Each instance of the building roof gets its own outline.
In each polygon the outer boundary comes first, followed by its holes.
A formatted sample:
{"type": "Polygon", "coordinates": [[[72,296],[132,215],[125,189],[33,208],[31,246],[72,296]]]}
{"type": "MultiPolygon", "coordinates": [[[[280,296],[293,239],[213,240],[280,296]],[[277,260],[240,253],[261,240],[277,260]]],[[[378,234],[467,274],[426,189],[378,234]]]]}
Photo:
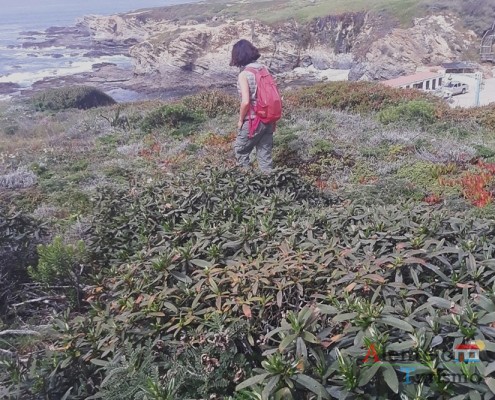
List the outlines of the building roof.
{"type": "Polygon", "coordinates": [[[384,81],[382,83],[388,86],[394,87],[398,87],[412,84],[440,77],[443,77],[443,73],[427,71],[419,72],[414,74],[400,77],[384,81]]]}
{"type": "Polygon", "coordinates": [[[457,346],[456,345],[455,350],[480,350],[480,348],[475,344],[461,344],[457,346]]]}
{"type": "Polygon", "coordinates": [[[446,63],[442,64],[442,67],[446,69],[474,69],[474,67],[470,64],[466,62],[452,62],[450,63],[446,63]]]}

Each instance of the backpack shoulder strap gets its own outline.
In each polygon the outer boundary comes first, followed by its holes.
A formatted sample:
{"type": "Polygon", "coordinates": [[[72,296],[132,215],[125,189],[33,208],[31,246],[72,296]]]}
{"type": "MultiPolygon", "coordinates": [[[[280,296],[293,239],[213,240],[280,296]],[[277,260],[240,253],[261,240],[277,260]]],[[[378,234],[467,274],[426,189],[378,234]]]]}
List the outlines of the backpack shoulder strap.
{"type": "Polygon", "coordinates": [[[247,67],[242,71],[250,72],[254,74],[254,75],[258,75],[256,74],[261,71],[261,69],[257,69],[252,67],[247,67]]]}

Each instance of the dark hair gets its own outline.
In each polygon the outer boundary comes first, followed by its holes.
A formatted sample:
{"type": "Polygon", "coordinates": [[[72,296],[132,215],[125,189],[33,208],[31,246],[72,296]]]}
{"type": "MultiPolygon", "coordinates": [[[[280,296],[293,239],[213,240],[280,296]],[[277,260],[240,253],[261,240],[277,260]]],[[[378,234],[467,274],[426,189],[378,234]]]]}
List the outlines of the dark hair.
{"type": "Polygon", "coordinates": [[[257,48],[250,42],[247,40],[243,39],[234,44],[232,51],[232,55],[230,65],[231,66],[243,67],[244,66],[259,59],[260,58],[260,54],[257,48]]]}

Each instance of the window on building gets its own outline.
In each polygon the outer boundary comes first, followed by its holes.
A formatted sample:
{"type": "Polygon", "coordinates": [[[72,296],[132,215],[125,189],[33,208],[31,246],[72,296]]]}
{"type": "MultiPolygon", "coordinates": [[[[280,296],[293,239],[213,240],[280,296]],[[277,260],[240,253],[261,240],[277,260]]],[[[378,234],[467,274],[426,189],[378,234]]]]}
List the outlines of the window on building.
{"type": "Polygon", "coordinates": [[[436,88],[436,79],[433,79],[432,82],[432,89],[435,90],[436,88]]]}
{"type": "Polygon", "coordinates": [[[441,76],[438,80],[438,85],[441,86],[442,84],[442,78],[441,76]]]}
{"type": "Polygon", "coordinates": [[[426,90],[429,90],[430,88],[430,81],[428,81],[430,80],[426,81],[426,90]]]}

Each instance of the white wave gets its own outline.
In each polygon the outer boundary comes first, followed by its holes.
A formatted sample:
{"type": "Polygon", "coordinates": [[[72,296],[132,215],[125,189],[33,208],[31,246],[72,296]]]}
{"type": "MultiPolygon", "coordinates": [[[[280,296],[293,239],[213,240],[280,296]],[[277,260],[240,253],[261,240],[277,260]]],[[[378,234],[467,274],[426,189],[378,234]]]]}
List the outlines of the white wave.
{"type": "Polygon", "coordinates": [[[9,82],[17,84],[23,88],[30,87],[32,84],[45,78],[59,77],[91,71],[93,63],[92,61],[80,61],[72,63],[69,67],[63,68],[52,68],[42,69],[35,72],[16,72],[2,76],[0,76],[0,83],[5,83],[9,82]]]}
{"type": "Polygon", "coordinates": [[[4,75],[0,75],[0,83],[13,83],[17,84],[23,88],[27,88],[31,86],[36,82],[40,81],[46,78],[60,77],[92,71],[93,65],[97,63],[101,63],[106,62],[115,64],[121,67],[131,67],[131,62],[130,58],[122,55],[115,55],[113,56],[106,56],[70,62],[60,60],[61,62],[54,62],[54,67],[45,67],[35,71],[19,71],[8,73],[4,75]]]}

